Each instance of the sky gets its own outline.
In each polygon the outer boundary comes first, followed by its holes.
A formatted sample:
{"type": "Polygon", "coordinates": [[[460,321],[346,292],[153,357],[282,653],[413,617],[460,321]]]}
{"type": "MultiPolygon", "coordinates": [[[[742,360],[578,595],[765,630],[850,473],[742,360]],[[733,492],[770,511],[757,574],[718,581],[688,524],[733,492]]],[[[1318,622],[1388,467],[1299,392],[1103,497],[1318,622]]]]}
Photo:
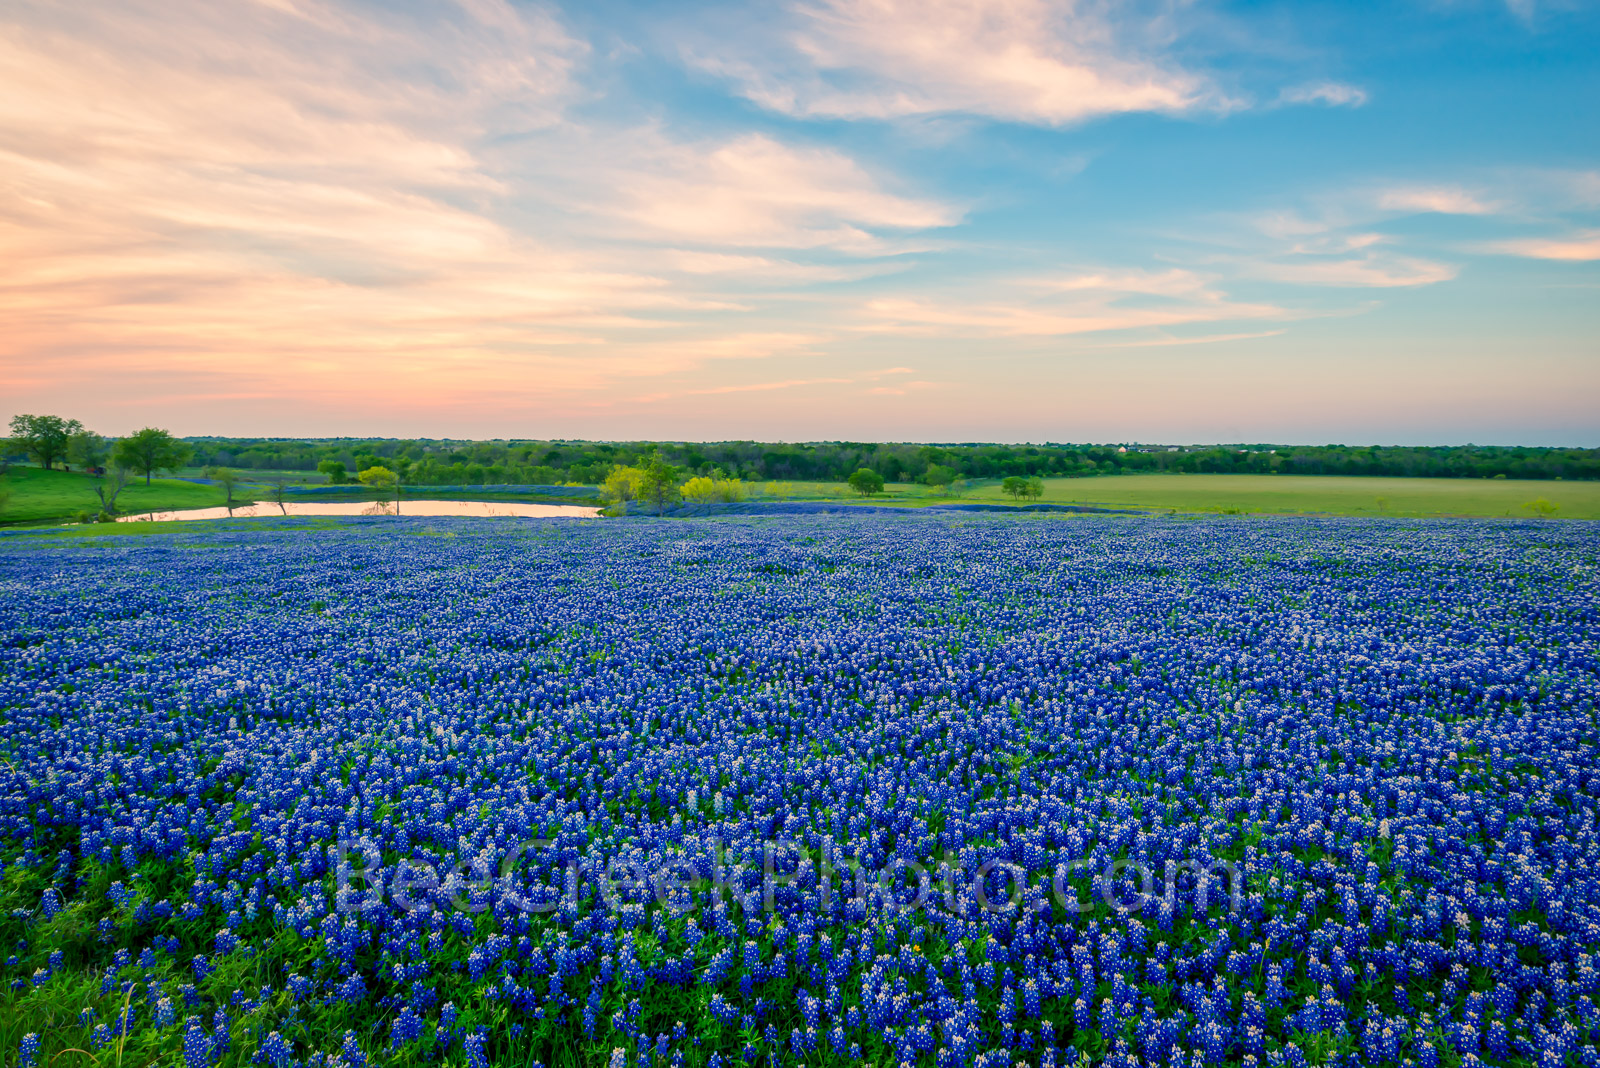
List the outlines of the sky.
{"type": "Polygon", "coordinates": [[[10,0],[0,8],[0,415],[58,413],[112,436],[153,424],[186,435],[826,440],[1600,445],[1600,4],[1486,1],[1077,3],[1070,0],[804,0],[794,3],[267,0],[10,0]]]}

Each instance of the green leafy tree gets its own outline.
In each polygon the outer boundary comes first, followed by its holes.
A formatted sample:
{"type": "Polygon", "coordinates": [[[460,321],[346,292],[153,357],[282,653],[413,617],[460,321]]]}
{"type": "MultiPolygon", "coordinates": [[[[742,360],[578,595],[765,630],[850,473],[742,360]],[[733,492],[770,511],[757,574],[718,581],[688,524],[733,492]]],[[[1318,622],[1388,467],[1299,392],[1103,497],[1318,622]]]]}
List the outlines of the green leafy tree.
{"type": "Polygon", "coordinates": [[[107,517],[114,517],[116,513],[116,500],[130,480],[130,472],[121,466],[112,466],[96,487],[96,492],[101,502],[100,516],[102,521],[107,517]]]}
{"type": "Polygon", "coordinates": [[[628,503],[638,498],[644,478],[644,472],[640,467],[619,465],[614,465],[605,478],[600,490],[602,498],[621,512],[626,512],[628,503]]]}
{"type": "Polygon", "coordinates": [[[1540,496],[1533,501],[1527,503],[1523,506],[1542,518],[1552,518],[1559,510],[1559,505],[1540,496]]]}
{"type": "Polygon", "coordinates": [[[1043,496],[1044,490],[1044,485],[1042,480],[1038,478],[1032,478],[1027,481],[1025,492],[1025,496],[1032,500],[1038,500],[1043,496]]]}
{"type": "Polygon", "coordinates": [[[338,485],[344,484],[349,481],[346,466],[342,461],[329,459],[321,461],[317,464],[317,471],[325,476],[328,480],[329,484],[338,485]]]}
{"type": "Polygon", "coordinates": [[[188,460],[192,452],[187,443],[175,438],[167,430],[145,427],[135,434],[118,440],[113,452],[113,458],[117,465],[144,476],[148,485],[155,471],[177,471],[188,460]]]}
{"type": "Polygon", "coordinates": [[[226,506],[231,513],[234,507],[234,490],[239,480],[238,474],[231,469],[218,466],[206,466],[202,472],[203,476],[219,484],[224,488],[226,495],[226,506]]]}
{"type": "Polygon", "coordinates": [[[923,474],[922,479],[924,483],[941,491],[946,491],[958,476],[956,471],[951,467],[939,464],[931,464],[923,474]]]}
{"type": "Polygon", "coordinates": [[[675,502],[678,496],[678,469],[664,461],[658,453],[652,452],[641,467],[642,477],[639,487],[639,499],[651,506],[657,515],[662,514],[668,506],[675,502]]]}
{"type": "Polygon", "coordinates": [[[703,476],[697,476],[684,483],[680,491],[683,499],[703,509],[720,499],[720,495],[716,481],[711,478],[703,476]]]}
{"type": "Polygon", "coordinates": [[[103,468],[109,453],[109,448],[104,438],[95,432],[84,430],[80,430],[69,437],[66,456],[69,463],[76,464],[86,471],[103,468]]]}
{"type": "Polygon", "coordinates": [[[1027,491],[1027,480],[1019,476],[1008,476],[1002,482],[1001,487],[1003,492],[1015,499],[1022,497],[1027,491]]]}
{"type": "Polygon", "coordinates": [[[860,468],[848,477],[847,483],[853,490],[862,496],[869,497],[882,492],[885,484],[882,475],[869,468],[860,468]]]}
{"type": "Polygon", "coordinates": [[[362,470],[358,477],[362,484],[375,490],[383,491],[393,489],[395,502],[395,514],[399,514],[402,481],[397,473],[384,465],[375,465],[362,470]]]}
{"type": "Polygon", "coordinates": [[[0,513],[3,513],[12,495],[12,490],[2,481],[0,481],[0,513]]]}
{"type": "Polygon", "coordinates": [[[37,459],[45,470],[52,469],[54,462],[66,457],[72,436],[84,430],[78,420],[67,420],[58,416],[21,414],[13,417],[10,422],[12,441],[18,448],[37,459]]]}

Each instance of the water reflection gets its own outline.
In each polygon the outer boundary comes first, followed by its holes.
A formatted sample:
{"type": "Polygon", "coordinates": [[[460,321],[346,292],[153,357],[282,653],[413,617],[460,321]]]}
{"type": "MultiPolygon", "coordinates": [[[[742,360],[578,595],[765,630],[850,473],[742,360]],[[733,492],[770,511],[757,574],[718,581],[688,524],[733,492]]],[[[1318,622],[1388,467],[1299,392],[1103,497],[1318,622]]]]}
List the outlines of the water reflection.
{"type": "Polygon", "coordinates": [[[498,501],[406,500],[400,502],[398,514],[394,501],[333,503],[287,502],[283,505],[267,502],[235,506],[231,511],[225,507],[151,512],[119,517],[118,522],[135,522],[267,517],[362,516],[399,515],[410,517],[464,517],[589,518],[599,514],[599,509],[591,506],[559,505],[498,501]]]}

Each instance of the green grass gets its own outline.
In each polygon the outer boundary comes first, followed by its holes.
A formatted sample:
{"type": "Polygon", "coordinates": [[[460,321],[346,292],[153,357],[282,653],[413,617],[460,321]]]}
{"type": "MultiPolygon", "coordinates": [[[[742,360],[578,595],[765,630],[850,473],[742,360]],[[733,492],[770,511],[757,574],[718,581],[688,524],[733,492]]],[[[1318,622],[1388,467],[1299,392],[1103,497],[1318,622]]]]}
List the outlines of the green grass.
{"type": "MultiPolygon", "coordinates": [[[[1419,517],[1443,516],[1530,517],[1529,502],[1542,498],[1558,505],[1558,518],[1600,519],[1600,482],[1269,475],[1155,474],[1045,480],[1043,502],[1129,508],[1157,511],[1419,517]]],[[[13,495],[0,511],[0,525],[70,520],[79,510],[98,511],[97,480],[82,474],[14,466],[4,482],[13,495]]],[[[749,484],[751,500],[831,500],[911,507],[955,502],[1014,503],[995,480],[972,481],[956,495],[914,483],[888,483],[880,494],[865,499],[842,482],[780,481],[749,484]]],[[[167,479],[154,479],[148,489],[140,479],[124,490],[118,502],[121,513],[212,507],[225,503],[221,489],[167,479]]],[[[403,498],[521,500],[579,504],[588,500],[482,492],[443,492],[424,486],[407,486],[403,498]]],[[[294,498],[301,500],[373,500],[391,497],[354,484],[347,493],[294,498]]],[[[235,490],[237,501],[262,496],[263,491],[242,486],[235,490]]]]}
{"type": "MultiPolygon", "coordinates": [[[[260,531],[262,527],[262,518],[189,520],[80,525],[14,527],[0,536],[0,543],[13,547],[43,547],[56,545],[63,539],[91,547],[111,543],[101,541],[107,538],[117,539],[162,534],[202,535],[212,533],[260,531]]],[[[346,524],[346,517],[291,517],[283,522],[288,526],[280,528],[295,531],[335,529],[346,524]]],[[[279,519],[275,514],[267,519],[279,519]]]]}
{"type": "MultiPolygon", "coordinates": [[[[95,491],[101,480],[82,473],[13,466],[3,480],[4,488],[11,490],[11,496],[0,509],[0,525],[52,521],[68,521],[80,511],[97,513],[101,506],[95,491]]],[[[117,507],[120,514],[220,506],[225,503],[225,494],[220,488],[168,479],[154,478],[147,487],[142,478],[130,483],[118,497],[117,507]]],[[[236,488],[236,500],[242,496],[236,488]]]]}
{"type": "MultiPolygon", "coordinates": [[[[10,525],[71,522],[80,510],[96,514],[101,506],[95,491],[101,480],[81,473],[14,466],[0,482],[0,491],[10,489],[11,496],[0,508],[0,526],[10,525]]],[[[221,488],[172,479],[155,478],[147,488],[142,478],[129,483],[117,499],[118,514],[133,515],[147,512],[217,507],[224,504],[227,496],[221,488]]],[[[572,504],[599,503],[589,498],[554,497],[496,492],[493,486],[484,491],[441,491],[425,486],[405,486],[402,499],[433,499],[506,501],[572,504]]],[[[393,500],[392,490],[378,491],[355,483],[338,492],[309,495],[290,495],[289,500],[303,502],[327,502],[393,500]]],[[[233,490],[236,504],[271,499],[271,487],[254,480],[242,480],[233,490]]]]}
{"type": "MultiPolygon", "coordinates": [[[[1206,474],[1153,474],[1074,479],[1045,479],[1043,502],[1193,512],[1239,511],[1243,513],[1426,517],[1439,516],[1528,517],[1534,514],[1526,505],[1540,497],[1559,506],[1558,518],[1600,519],[1600,482],[1539,481],[1474,479],[1206,474]]],[[[1010,501],[997,482],[975,486],[963,498],[970,501],[1010,501]]]]}
{"type": "MultiPolygon", "coordinates": [[[[269,485],[279,480],[289,485],[299,485],[303,484],[318,485],[327,483],[326,475],[313,471],[277,469],[258,469],[232,467],[242,483],[265,484],[269,485]]],[[[181,469],[176,473],[184,477],[204,477],[205,465],[189,465],[181,469]]]]}
{"type": "MultiPolygon", "coordinates": [[[[1600,519],[1600,482],[1269,475],[1191,474],[1151,474],[1044,480],[1043,503],[1088,505],[1158,511],[1418,517],[1448,516],[1531,517],[1527,503],[1542,498],[1558,505],[1558,518],[1600,519]]],[[[1020,503],[1002,492],[1000,479],[970,481],[958,494],[943,493],[916,483],[888,483],[881,494],[865,499],[842,483],[793,481],[752,484],[751,500],[836,500],[888,505],[921,506],[944,503],[1020,503]]]]}
{"type": "Polygon", "coordinates": [[[842,482],[775,480],[767,482],[752,482],[746,484],[748,499],[762,501],[787,500],[832,500],[866,502],[878,505],[893,504],[926,504],[961,499],[920,484],[899,482],[886,483],[883,492],[866,498],[842,482]]]}

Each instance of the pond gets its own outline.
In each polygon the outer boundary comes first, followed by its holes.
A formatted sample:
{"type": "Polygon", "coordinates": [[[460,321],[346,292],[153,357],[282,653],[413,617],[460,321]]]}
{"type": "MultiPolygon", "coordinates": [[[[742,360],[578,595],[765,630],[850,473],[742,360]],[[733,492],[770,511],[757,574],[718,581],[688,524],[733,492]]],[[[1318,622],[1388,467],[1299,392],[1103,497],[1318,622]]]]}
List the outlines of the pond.
{"type": "MultiPolygon", "coordinates": [[[[136,522],[266,517],[363,516],[397,515],[395,501],[372,502],[286,502],[283,506],[270,502],[239,505],[230,510],[222,507],[141,513],[118,517],[118,522],[136,522]]],[[[541,504],[507,501],[416,500],[399,501],[399,515],[411,517],[591,518],[597,516],[600,510],[591,506],[541,504]]]]}

